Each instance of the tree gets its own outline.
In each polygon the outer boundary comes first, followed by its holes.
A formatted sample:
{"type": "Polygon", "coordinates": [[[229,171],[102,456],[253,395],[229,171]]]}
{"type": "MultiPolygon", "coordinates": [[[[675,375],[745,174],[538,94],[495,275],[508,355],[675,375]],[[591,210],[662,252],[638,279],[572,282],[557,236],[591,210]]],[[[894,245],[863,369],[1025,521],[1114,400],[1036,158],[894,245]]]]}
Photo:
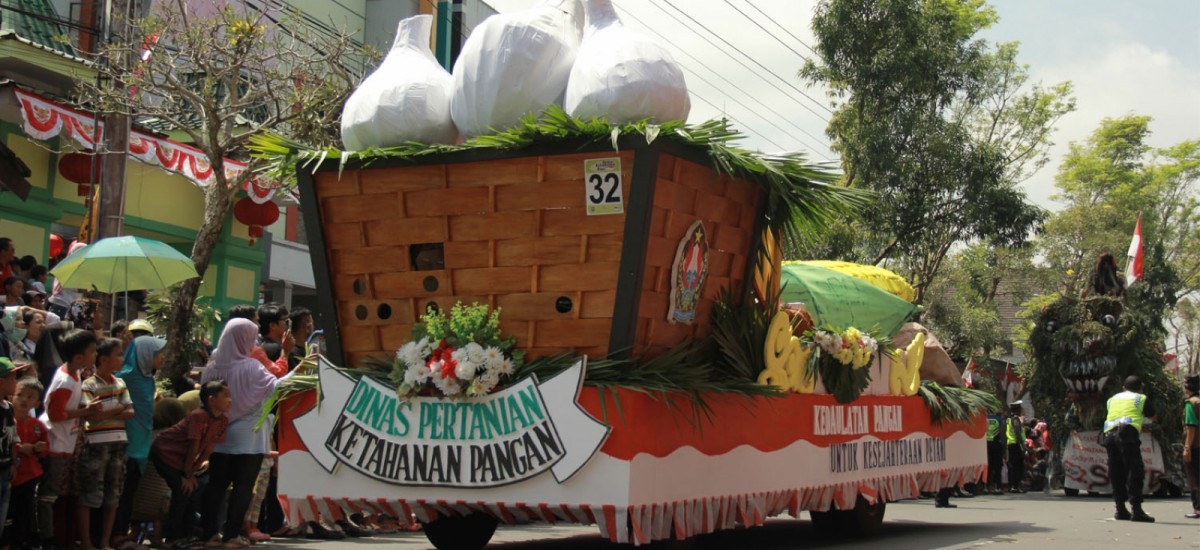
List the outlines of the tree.
{"type": "Polygon", "coordinates": [[[1177,305],[1177,319],[1174,320],[1173,327],[1175,334],[1175,340],[1173,348],[1177,351],[1179,367],[1184,374],[1200,374],[1200,303],[1190,298],[1183,298],[1177,305]]]}
{"type": "Polygon", "coordinates": [[[1022,246],[1045,215],[1015,186],[1046,163],[1054,122],[1075,108],[1069,83],[1048,87],[1029,85],[1028,69],[1016,62],[1016,44],[992,45],[974,35],[997,21],[996,13],[981,0],[825,0],[818,7],[813,23],[820,60],[807,62],[800,75],[808,81],[828,85],[837,108],[826,131],[842,158],[846,184],[876,191],[878,200],[862,221],[848,223],[834,238],[804,248],[802,253],[876,264],[887,262],[907,271],[922,301],[955,244],[983,241],[999,246],[1022,246]]]}
{"type": "MultiPolygon", "coordinates": [[[[190,257],[203,278],[234,198],[254,176],[261,161],[248,158],[243,148],[250,138],[271,129],[323,147],[335,143],[341,106],[358,79],[350,68],[362,66],[347,34],[341,31],[315,32],[305,23],[268,13],[243,6],[222,5],[210,16],[197,15],[186,1],[157,3],[151,16],[114,22],[121,31],[100,53],[104,85],[80,84],[78,103],[103,112],[126,114],[135,120],[153,118],[182,134],[208,157],[215,177],[204,190],[204,214],[190,257]],[[227,158],[248,159],[248,169],[234,175],[226,169],[227,158]],[[125,62],[140,57],[141,62],[125,62]]],[[[165,364],[170,376],[188,367],[184,346],[191,330],[192,310],[202,280],[194,278],[182,284],[170,307],[165,364]]]]}
{"type": "Polygon", "coordinates": [[[1002,331],[1001,304],[1020,304],[1041,293],[1044,286],[1041,275],[1042,271],[1033,263],[1033,248],[1029,246],[1015,248],[993,247],[983,243],[976,243],[950,256],[945,274],[933,285],[922,321],[934,331],[951,357],[963,362],[972,357],[987,359],[996,350],[1013,340],[1013,335],[1002,331]]]}
{"type": "MultiPolygon", "coordinates": [[[[1105,251],[1122,258],[1130,240],[1138,215],[1142,217],[1146,269],[1159,270],[1169,267],[1171,272],[1162,272],[1155,299],[1162,308],[1173,308],[1175,298],[1166,294],[1185,294],[1200,290],[1200,212],[1198,208],[1196,184],[1200,179],[1200,140],[1190,140],[1168,148],[1155,150],[1145,143],[1149,135],[1150,117],[1131,115],[1103,121],[1085,143],[1072,143],[1059,169],[1055,184],[1061,192],[1055,197],[1067,205],[1047,221],[1039,246],[1047,265],[1059,276],[1063,293],[1076,294],[1085,284],[1095,259],[1105,251]]],[[[1158,279],[1147,276],[1148,286],[1158,279]]]]}

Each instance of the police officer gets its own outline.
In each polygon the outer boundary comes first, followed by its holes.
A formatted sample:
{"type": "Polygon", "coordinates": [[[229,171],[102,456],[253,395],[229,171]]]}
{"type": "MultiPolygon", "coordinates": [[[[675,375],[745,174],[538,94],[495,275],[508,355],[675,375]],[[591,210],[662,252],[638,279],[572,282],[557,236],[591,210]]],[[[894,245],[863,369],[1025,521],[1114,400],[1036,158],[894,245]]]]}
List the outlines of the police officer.
{"type": "Polygon", "coordinates": [[[1024,420],[1021,414],[1023,402],[1019,400],[1010,404],[1010,415],[1007,421],[1005,434],[1007,442],[1009,493],[1024,493],[1022,482],[1024,477],[1025,455],[1025,441],[1024,420]]]}
{"type": "Polygon", "coordinates": [[[1129,376],[1123,383],[1124,390],[1110,398],[1107,403],[1107,416],[1103,427],[1104,441],[1108,456],[1108,470],[1116,506],[1115,518],[1119,520],[1131,520],[1137,522],[1155,522],[1154,518],[1146,514],[1141,507],[1143,499],[1144,467],[1140,445],[1140,433],[1145,418],[1154,418],[1155,412],[1146,395],[1142,394],[1142,381],[1136,376],[1129,376]],[[1126,499],[1132,505],[1132,515],[1125,505],[1126,499]]]}
{"type": "Polygon", "coordinates": [[[999,412],[991,411],[987,416],[987,431],[986,440],[988,468],[986,493],[991,494],[1002,494],[1000,487],[1005,448],[1004,435],[1001,429],[1003,425],[1003,417],[999,412]]]}

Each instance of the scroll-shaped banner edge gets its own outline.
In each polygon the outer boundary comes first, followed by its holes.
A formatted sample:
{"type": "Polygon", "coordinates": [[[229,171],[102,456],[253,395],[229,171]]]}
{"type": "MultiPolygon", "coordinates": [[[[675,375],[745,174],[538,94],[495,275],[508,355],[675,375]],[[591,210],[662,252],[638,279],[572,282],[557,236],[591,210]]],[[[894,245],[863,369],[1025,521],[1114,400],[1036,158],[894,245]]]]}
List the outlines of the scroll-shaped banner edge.
{"type": "MultiPolygon", "coordinates": [[[[582,469],[601,448],[611,434],[611,427],[596,419],[577,402],[586,373],[586,356],[572,366],[544,382],[535,384],[554,423],[555,429],[567,452],[551,469],[556,481],[561,485],[582,469]]],[[[322,357],[319,362],[319,379],[322,391],[322,400],[332,405],[323,407],[320,402],[311,410],[296,418],[293,422],[300,438],[315,461],[329,473],[333,473],[339,461],[324,443],[324,438],[342,412],[357,384],[322,357]]]]}

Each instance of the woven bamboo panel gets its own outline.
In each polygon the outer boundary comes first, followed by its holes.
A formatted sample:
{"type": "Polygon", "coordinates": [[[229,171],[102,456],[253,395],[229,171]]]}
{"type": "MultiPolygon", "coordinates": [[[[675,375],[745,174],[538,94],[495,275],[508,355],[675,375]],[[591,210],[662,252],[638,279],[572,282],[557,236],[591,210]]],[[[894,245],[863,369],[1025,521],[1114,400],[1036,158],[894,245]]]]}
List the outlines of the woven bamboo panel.
{"type": "MultiPolygon", "coordinates": [[[[339,179],[334,173],[318,173],[315,184],[326,248],[332,273],[331,288],[335,298],[346,359],[353,361],[372,355],[389,356],[410,337],[411,327],[431,303],[446,311],[458,302],[479,302],[502,308],[502,331],[513,336],[531,357],[573,349],[600,356],[607,354],[625,223],[625,214],[587,216],[584,160],[620,156],[626,201],[631,196],[633,151],[528,157],[432,165],[348,170],[339,179]],[[413,255],[437,254],[425,245],[442,243],[441,269],[418,271],[413,255]]],[[[694,189],[680,187],[680,200],[699,195],[694,189]]],[[[665,218],[658,226],[665,232],[665,218]]]]}
{"type": "Polygon", "coordinates": [[[736,295],[741,289],[745,265],[750,252],[751,240],[761,189],[755,184],[718,173],[708,167],[661,153],[649,230],[641,296],[639,302],[635,354],[651,356],[686,340],[703,336],[711,333],[711,313],[714,301],[724,287],[736,295]],[[675,256],[680,241],[696,220],[703,221],[709,241],[708,273],[692,325],[667,322],[675,256]]]}

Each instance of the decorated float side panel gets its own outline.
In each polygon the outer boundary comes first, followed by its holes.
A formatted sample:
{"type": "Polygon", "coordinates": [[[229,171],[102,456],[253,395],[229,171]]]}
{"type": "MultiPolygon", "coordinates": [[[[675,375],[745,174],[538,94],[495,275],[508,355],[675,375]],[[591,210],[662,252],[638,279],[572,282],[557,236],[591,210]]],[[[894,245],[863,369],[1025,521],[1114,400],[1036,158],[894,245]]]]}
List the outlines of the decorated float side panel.
{"type": "Polygon", "coordinates": [[[554,155],[402,167],[360,169],[316,174],[315,183],[345,359],[349,365],[371,356],[388,356],[409,338],[412,326],[429,307],[449,308],[459,301],[485,303],[503,310],[505,329],[532,358],[571,349],[598,357],[607,354],[625,221],[625,214],[589,215],[584,177],[585,160],[601,156],[621,158],[621,195],[628,197],[634,153],[627,153],[554,155]]]}
{"type": "Polygon", "coordinates": [[[664,153],[659,156],[658,167],[638,315],[637,346],[650,356],[683,342],[708,335],[711,330],[711,309],[723,288],[736,297],[742,289],[754,236],[761,189],[758,185],[717,172],[706,166],[664,153]]]}

